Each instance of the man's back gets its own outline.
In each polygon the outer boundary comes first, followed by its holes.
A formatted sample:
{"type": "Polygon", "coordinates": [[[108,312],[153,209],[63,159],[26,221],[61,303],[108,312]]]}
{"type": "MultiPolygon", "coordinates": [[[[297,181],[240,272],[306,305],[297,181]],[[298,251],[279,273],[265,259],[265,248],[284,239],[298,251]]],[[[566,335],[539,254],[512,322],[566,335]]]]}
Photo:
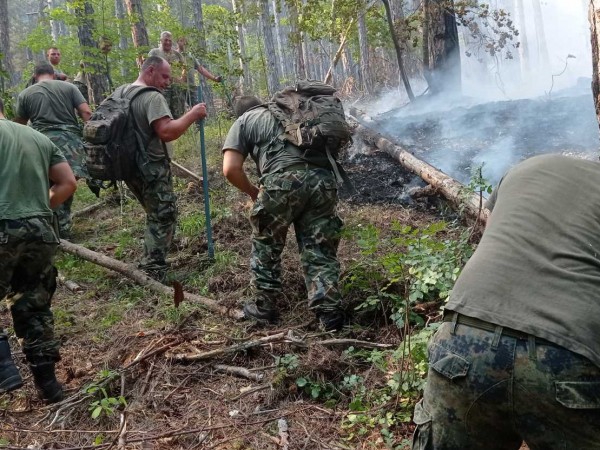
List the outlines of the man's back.
{"type": "Polygon", "coordinates": [[[49,188],[48,171],[50,166],[65,161],[61,153],[48,138],[32,129],[6,120],[0,120],[0,181],[0,220],[13,219],[41,216],[51,216],[48,193],[49,188]]]}
{"type": "Polygon", "coordinates": [[[37,83],[27,88],[19,95],[16,108],[17,116],[30,119],[33,127],[39,131],[65,129],[79,134],[78,119],[74,109],[86,101],[81,93],[74,85],[56,80],[46,80],[37,83]]]}
{"type": "Polygon", "coordinates": [[[548,340],[585,356],[600,366],[600,330],[597,326],[597,318],[600,314],[600,232],[600,163],[554,155],[545,155],[528,159],[508,172],[490,200],[493,211],[487,228],[476,252],[466,265],[453,290],[447,308],[485,321],[519,330],[548,340]]]}

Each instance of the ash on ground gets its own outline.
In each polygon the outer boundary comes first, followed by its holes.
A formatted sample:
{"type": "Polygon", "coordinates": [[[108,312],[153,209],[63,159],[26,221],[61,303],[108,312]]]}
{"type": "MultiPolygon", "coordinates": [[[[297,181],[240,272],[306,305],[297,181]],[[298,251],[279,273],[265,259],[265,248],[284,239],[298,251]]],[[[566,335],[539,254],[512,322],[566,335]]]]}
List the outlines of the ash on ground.
{"type": "Polygon", "coordinates": [[[415,114],[411,112],[410,105],[405,108],[396,109],[377,116],[369,127],[381,132],[415,155],[463,183],[469,183],[474,168],[483,166],[483,175],[486,180],[495,185],[506,171],[521,160],[543,153],[561,153],[589,159],[597,159],[599,150],[598,127],[591,93],[582,95],[552,98],[526,99],[479,104],[471,107],[454,107],[450,110],[415,114]]]}

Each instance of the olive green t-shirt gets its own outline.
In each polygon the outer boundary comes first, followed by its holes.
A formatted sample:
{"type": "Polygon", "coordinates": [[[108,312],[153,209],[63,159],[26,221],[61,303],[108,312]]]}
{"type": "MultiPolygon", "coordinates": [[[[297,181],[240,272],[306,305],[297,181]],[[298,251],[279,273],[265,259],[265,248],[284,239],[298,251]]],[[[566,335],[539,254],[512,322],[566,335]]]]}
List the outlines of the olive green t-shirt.
{"type": "Polygon", "coordinates": [[[20,93],[17,100],[16,113],[17,117],[29,119],[32,127],[39,131],[54,130],[67,130],[77,134],[81,132],[75,109],[86,102],[82,94],[73,84],[57,80],[43,80],[27,88],[20,93]]]}
{"type": "Polygon", "coordinates": [[[600,366],[600,192],[600,163],[557,155],[544,155],[531,158],[514,167],[506,174],[487,204],[493,211],[478,248],[461,273],[451,294],[446,309],[525,332],[560,345],[589,359],[600,366]]]}
{"type": "Polygon", "coordinates": [[[284,132],[283,126],[269,111],[265,106],[251,109],[237,119],[229,130],[222,151],[231,150],[239,152],[245,157],[249,155],[253,158],[261,175],[272,173],[297,164],[309,164],[326,168],[331,168],[325,152],[312,152],[308,154],[292,144],[278,142],[277,138],[284,132]]]}
{"type": "MultiPolygon", "coordinates": [[[[172,146],[162,142],[155,133],[152,127],[152,123],[157,120],[164,117],[173,118],[164,96],[159,91],[148,91],[140,94],[134,98],[130,105],[132,117],[137,131],[140,135],[145,147],[148,157],[152,161],[156,161],[164,159],[167,155],[170,159],[172,156],[172,146]]],[[[121,89],[131,89],[132,85],[127,85],[121,89]]]]}
{"type": "Polygon", "coordinates": [[[21,219],[31,217],[51,217],[52,213],[49,203],[49,184],[48,173],[51,166],[66,161],[59,149],[45,136],[29,127],[1,119],[0,127],[0,220],[13,219],[21,219]]]}

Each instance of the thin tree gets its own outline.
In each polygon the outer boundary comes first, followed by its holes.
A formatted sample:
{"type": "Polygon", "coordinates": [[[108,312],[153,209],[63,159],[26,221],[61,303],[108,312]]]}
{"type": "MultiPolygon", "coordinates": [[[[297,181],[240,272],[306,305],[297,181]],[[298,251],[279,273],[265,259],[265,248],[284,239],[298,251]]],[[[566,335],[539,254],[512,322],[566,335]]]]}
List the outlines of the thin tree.
{"type": "Polygon", "coordinates": [[[95,28],[95,24],[93,18],[94,10],[91,2],[87,0],[77,4],[75,8],[75,12],[78,19],[78,38],[83,51],[86,73],[86,80],[89,87],[89,96],[90,104],[100,105],[105,96],[108,91],[108,82],[104,64],[99,61],[99,48],[98,44],[93,38],[95,28]]]}
{"type": "Polygon", "coordinates": [[[0,51],[1,55],[0,64],[0,86],[1,92],[5,92],[5,78],[9,80],[9,87],[11,84],[11,75],[14,73],[13,68],[10,47],[9,20],[8,13],[8,7],[7,0],[0,0],[0,51]]]}
{"type": "Polygon", "coordinates": [[[589,16],[591,36],[592,57],[593,65],[592,88],[594,99],[596,114],[600,125],[600,0],[590,0],[589,7],[589,16]]]}
{"type": "MultiPolygon", "coordinates": [[[[127,35],[123,26],[126,15],[125,4],[124,6],[123,0],[115,0],[115,16],[117,23],[117,28],[119,36],[119,49],[123,51],[128,48],[128,42],[127,35]]],[[[128,72],[126,63],[125,65],[121,59],[120,66],[120,70],[122,78],[127,78],[128,72]]]]}
{"type": "Polygon", "coordinates": [[[360,52],[360,79],[363,89],[368,93],[372,93],[372,76],[370,72],[370,56],[367,35],[367,30],[365,20],[366,10],[365,14],[361,13],[358,16],[358,36],[360,52]]]}
{"type": "Polygon", "coordinates": [[[538,51],[542,67],[547,69],[549,66],[549,55],[546,40],[544,27],[543,18],[541,7],[539,0],[532,0],[533,7],[534,13],[534,23],[536,32],[537,42],[538,51]]]}
{"type": "Polygon", "coordinates": [[[132,38],[134,46],[137,50],[138,54],[138,63],[140,66],[149,47],[149,40],[144,18],[141,0],[125,0],[126,5],[131,26],[132,38]]]}
{"type": "Polygon", "coordinates": [[[232,6],[236,19],[236,28],[238,40],[239,52],[239,63],[242,74],[242,81],[241,85],[243,94],[250,95],[252,91],[252,80],[246,52],[244,29],[241,18],[243,14],[243,2],[240,0],[232,0],[232,6]]]}
{"type": "Polygon", "coordinates": [[[527,30],[525,17],[524,12],[524,7],[523,0],[515,0],[515,9],[517,12],[518,19],[519,37],[520,44],[519,47],[519,55],[521,66],[521,73],[524,77],[528,76],[530,71],[529,52],[529,47],[527,35],[527,30]]]}
{"type": "Polygon", "coordinates": [[[259,0],[258,4],[260,13],[260,19],[264,40],[265,59],[267,75],[267,84],[269,95],[273,94],[281,88],[280,83],[279,65],[277,61],[277,56],[272,32],[270,12],[269,11],[269,0],[259,0]]]}
{"type": "Polygon", "coordinates": [[[390,5],[388,0],[382,0],[386,11],[386,15],[389,29],[396,53],[397,61],[401,78],[410,101],[414,101],[415,98],[407,75],[404,67],[403,58],[403,52],[397,36],[395,32],[393,18],[390,5]]]}
{"type": "MultiPolygon", "coordinates": [[[[195,27],[198,32],[198,43],[201,53],[202,58],[203,60],[206,53],[206,42],[202,6],[202,0],[192,0],[192,7],[195,27]]],[[[202,94],[202,99],[206,104],[208,113],[211,117],[214,113],[215,109],[213,94],[212,90],[205,77],[201,76],[199,78],[202,94]]]]}

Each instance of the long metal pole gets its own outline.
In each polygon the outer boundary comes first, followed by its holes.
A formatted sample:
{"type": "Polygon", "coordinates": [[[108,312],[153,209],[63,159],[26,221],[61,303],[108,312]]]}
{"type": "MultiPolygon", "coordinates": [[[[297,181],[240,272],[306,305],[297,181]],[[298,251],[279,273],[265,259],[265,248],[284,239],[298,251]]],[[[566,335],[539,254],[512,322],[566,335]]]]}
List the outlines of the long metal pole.
{"type": "MultiPolygon", "coordinates": [[[[214,259],[214,245],[212,237],[212,231],[210,207],[210,199],[209,192],[208,175],[206,159],[205,137],[204,128],[204,121],[200,120],[198,123],[200,138],[200,151],[202,170],[204,201],[205,218],[208,253],[209,258],[214,259]]],[[[201,84],[199,82],[197,92],[198,98],[198,102],[203,102],[203,97],[201,84]]]]}

